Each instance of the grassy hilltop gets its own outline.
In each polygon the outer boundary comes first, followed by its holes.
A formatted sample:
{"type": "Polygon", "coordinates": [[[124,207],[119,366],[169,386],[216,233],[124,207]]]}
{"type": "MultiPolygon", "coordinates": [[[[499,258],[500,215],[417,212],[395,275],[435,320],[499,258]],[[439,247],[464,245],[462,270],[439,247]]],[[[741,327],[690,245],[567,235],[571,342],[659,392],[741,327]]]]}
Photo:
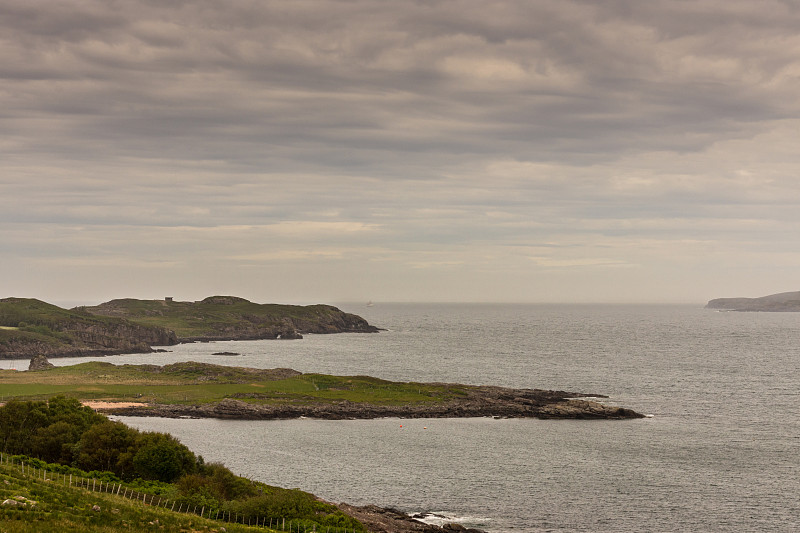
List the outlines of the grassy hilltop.
{"type": "Polygon", "coordinates": [[[159,326],[134,323],[121,318],[93,315],[81,310],[68,310],[35,299],[17,298],[0,299],[0,358],[10,359],[19,358],[30,358],[36,355],[44,355],[48,357],[103,355],[125,353],[148,353],[153,345],[169,345],[177,343],[177,337],[173,332],[159,326]]]}
{"type": "Polygon", "coordinates": [[[135,401],[163,405],[194,405],[218,402],[230,398],[238,398],[253,404],[321,404],[342,402],[400,405],[423,402],[437,402],[463,395],[465,386],[392,382],[365,376],[336,376],[317,374],[305,374],[289,369],[261,369],[234,367],[193,362],[183,362],[163,366],[149,365],[115,365],[104,362],[89,362],[34,372],[19,372],[11,370],[0,370],[0,385],[5,396],[25,400],[42,400],[58,394],[82,400],[99,400],[115,402],[135,401]]]}
{"type": "Polygon", "coordinates": [[[378,331],[359,316],[344,312],[333,306],[320,304],[307,306],[253,303],[245,299],[231,296],[213,296],[197,302],[184,302],[159,300],[116,299],[97,306],[78,308],[97,316],[119,317],[140,325],[161,327],[174,331],[180,339],[224,339],[239,340],[269,338],[299,338],[304,333],[373,332],[378,331]]]}
{"type": "Polygon", "coordinates": [[[498,416],[552,418],[592,418],[615,419],[642,417],[633,411],[578,398],[590,395],[571,392],[438,383],[395,382],[365,376],[338,376],[302,373],[289,369],[256,369],[187,362],[164,365],[114,365],[102,362],[92,362],[31,372],[0,371],[0,390],[9,397],[21,399],[43,399],[58,395],[84,400],[112,402],[108,408],[118,414],[174,417],[181,416],[248,419],[288,419],[302,416],[331,419],[365,419],[391,416],[411,418],[434,417],[498,416]],[[113,402],[131,402],[136,404],[114,406],[113,402]]]}
{"type": "Polygon", "coordinates": [[[163,346],[195,340],[299,339],[305,333],[373,332],[379,331],[362,318],[328,305],[299,306],[255,303],[233,296],[213,296],[198,302],[176,302],[164,300],[118,299],[98,305],[67,310],[35,299],[7,298],[0,300],[0,359],[25,359],[40,355],[51,357],[104,355],[128,353],[146,353],[152,351],[152,346],[163,346]]]}

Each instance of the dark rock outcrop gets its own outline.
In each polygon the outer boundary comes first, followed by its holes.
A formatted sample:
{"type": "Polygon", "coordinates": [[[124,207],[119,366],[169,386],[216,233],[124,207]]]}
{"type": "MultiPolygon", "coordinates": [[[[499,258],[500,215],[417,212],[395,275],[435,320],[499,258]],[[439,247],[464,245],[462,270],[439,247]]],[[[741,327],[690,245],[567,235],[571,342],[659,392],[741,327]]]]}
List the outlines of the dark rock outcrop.
{"type": "Polygon", "coordinates": [[[134,323],[119,318],[99,317],[77,310],[67,310],[35,299],[15,298],[0,299],[0,350],[0,359],[29,359],[39,354],[49,357],[91,356],[130,353],[147,353],[152,351],[151,345],[177,345],[178,339],[174,332],[160,327],[134,323]]]}
{"type": "Polygon", "coordinates": [[[31,359],[28,370],[31,371],[37,371],[50,369],[55,367],[45,356],[40,354],[41,355],[37,355],[31,359]]]}
{"type": "Polygon", "coordinates": [[[374,505],[360,506],[355,506],[344,503],[340,503],[336,506],[345,513],[359,520],[367,529],[371,533],[486,533],[480,529],[468,528],[456,523],[450,523],[440,526],[425,523],[396,509],[379,507],[374,505]]]}

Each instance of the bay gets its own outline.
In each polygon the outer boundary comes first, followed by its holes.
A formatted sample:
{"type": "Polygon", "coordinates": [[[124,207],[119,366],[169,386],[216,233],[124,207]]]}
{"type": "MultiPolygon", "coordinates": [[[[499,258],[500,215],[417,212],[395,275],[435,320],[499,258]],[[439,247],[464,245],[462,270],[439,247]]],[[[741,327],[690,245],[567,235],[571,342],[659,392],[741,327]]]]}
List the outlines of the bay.
{"type": "MultiPolygon", "coordinates": [[[[178,345],[168,353],[103,357],[113,363],[167,363],[189,360],[268,368],[289,367],[302,371],[348,375],[365,374],[401,381],[437,381],[567,390],[610,395],[608,402],[651,414],[652,418],[629,421],[555,421],[471,419],[339,421],[297,420],[260,422],[204,420],[123,419],[138,428],[171,432],[209,461],[222,461],[239,474],[281,486],[302,488],[329,500],[397,507],[408,512],[434,512],[468,525],[494,531],[792,531],[800,529],[800,486],[796,474],[800,452],[800,370],[800,315],[789,313],[721,313],[694,306],[592,305],[378,304],[373,307],[339,305],[388,330],[377,334],[310,335],[300,341],[259,341],[178,345]],[[237,357],[213,356],[221,350],[242,353],[237,357]]],[[[56,364],[72,364],[81,360],[52,360],[56,364]]]]}

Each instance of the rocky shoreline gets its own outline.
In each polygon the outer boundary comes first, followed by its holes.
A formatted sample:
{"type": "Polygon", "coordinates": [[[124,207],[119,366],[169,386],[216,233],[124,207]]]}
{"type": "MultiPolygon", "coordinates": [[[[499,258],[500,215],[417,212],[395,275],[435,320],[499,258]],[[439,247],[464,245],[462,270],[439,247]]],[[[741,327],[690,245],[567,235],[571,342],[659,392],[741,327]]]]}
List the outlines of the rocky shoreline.
{"type": "Polygon", "coordinates": [[[595,400],[604,396],[533,389],[514,389],[491,386],[475,386],[467,389],[467,393],[464,397],[449,401],[395,405],[384,405],[343,401],[327,403],[276,403],[262,404],[248,402],[244,399],[258,399],[258,393],[236,395],[240,398],[228,398],[219,402],[192,405],[180,404],[155,404],[103,409],[106,413],[124,416],[159,417],[170,418],[207,418],[253,420],[293,419],[302,417],[332,420],[389,418],[457,418],[478,417],[602,420],[615,420],[643,418],[642,414],[630,409],[607,405],[595,400]]]}
{"type": "Polygon", "coordinates": [[[365,525],[370,533],[485,533],[482,529],[468,528],[456,523],[450,523],[440,526],[425,523],[401,511],[390,508],[384,508],[372,505],[358,507],[344,503],[340,503],[335,505],[346,514],[352,516],[365,525]]]}

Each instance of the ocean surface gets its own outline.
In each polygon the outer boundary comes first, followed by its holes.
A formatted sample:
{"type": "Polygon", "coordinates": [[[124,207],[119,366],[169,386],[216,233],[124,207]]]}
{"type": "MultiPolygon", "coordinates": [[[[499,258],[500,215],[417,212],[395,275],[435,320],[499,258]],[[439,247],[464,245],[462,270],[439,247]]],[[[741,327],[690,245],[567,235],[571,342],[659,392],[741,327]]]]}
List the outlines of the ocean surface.
{"type": "MultiPolygon", "coordinates": [[[[494,532],[585,531],[800,531],[800,314],[715,312],[698,306],[589,305],[379,304],[373,306],[339,305],[388,330],[377,334],[308,335],[304,340],[228,342],[167,347],[170,353],[105,357],[106,362],[162,364],[190,360],[266,368],[289,367],[301,371],[348,375],[365,374],[392,380],[452,382],[553,389],[609,395],[607,401],[653,416],[632,421],[566,421],[467,419],[332,421],[309,420],[262,421],[179,420],[120,418],[141,429],[171,432],[206,460],[222,462],[241,475],[280,486],[302,488],[331,501],[394,507],[410,513],[427,513],[430,522],[453,521],[494,532]],[[240,352],[242,356],[213,356],[218,351],[240,352]]],[[[4,362],[3,367],[26,368],[27,362],[4,362]]],[[[73,364],[86,359],[60,359],[54,364],[73,364]]]]}

